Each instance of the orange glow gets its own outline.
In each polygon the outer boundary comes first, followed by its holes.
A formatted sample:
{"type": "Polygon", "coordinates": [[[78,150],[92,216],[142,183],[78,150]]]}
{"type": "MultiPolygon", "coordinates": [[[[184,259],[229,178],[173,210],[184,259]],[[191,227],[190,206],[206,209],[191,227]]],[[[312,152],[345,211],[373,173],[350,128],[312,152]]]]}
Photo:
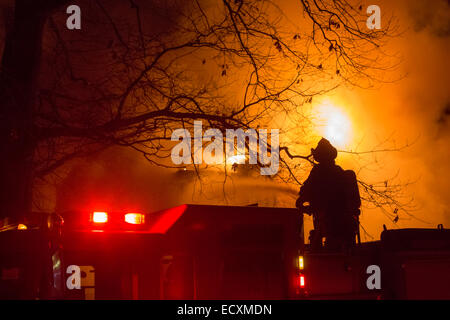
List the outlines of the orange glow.
{"type": "Polygon", "coordinates": [[[27,228],[28,227],[24,224],[18,224],[17,229],[20,230],[26,230],[27,228]]]}
{"type": "Polygon", "coordinates": [[[303,288],[305,287],[305,279],[304,275],[300,275],[299,282],[300,280],[300,287],[303,288]]]}
{"type": "Polygon", "coordinates": [[[140,213],[129,213],[125,214],[125,221],[130,224],[144,224],[145,220],[145,215],[140,213]]]}
{"type": "Polygon", "coordinates": [[[244,164],[246,160],[246,157],[247,156],[238,154],[239,155],[235,155],[231,156],[226,160],[227,164],[233,165],[236,164],[244,164]]]}
{"type": "Polygon", "coordinates": [[[93,212],[92,221],[95,223],[106,223],[108,220],[108,214],[105,212],[93,212]]]}
{"type": "Polygon", "coordinates": [[[352,131],[352,127],[351,122],[348,116],[343,109],[335,105],[329,101],[325,101],[317,107],[318,117],[320,129],[319,130],[322,136],[329,140],[335,147],[342,148],[348,146],[351,140],[352,131]]]}

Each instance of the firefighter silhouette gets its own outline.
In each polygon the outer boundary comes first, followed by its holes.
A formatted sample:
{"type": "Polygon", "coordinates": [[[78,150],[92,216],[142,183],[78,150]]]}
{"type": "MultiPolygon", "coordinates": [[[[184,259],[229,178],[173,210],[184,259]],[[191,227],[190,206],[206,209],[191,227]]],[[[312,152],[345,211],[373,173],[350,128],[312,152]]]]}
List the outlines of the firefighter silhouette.
{"type": "Polygon", "coordinates": [[[360,209],[361,202],[355,173],[351,170],[344,170],[339,166],[334,163],[337,156],[337,151],[326,138],[322,138],[315,149],[311,149],[311,154],[316,162],[313,167],[308,178],[304,182],[300,190],[296,205],[302,212],[313,216],[314,229],[310,234],[310,241],[313,251],[322,248],[322,243],[325,238],[325,248],[331,250],[338,250],[354,246],[356,236],[359,242],[359,223],[358,218],[360,213],[360,209]]]}

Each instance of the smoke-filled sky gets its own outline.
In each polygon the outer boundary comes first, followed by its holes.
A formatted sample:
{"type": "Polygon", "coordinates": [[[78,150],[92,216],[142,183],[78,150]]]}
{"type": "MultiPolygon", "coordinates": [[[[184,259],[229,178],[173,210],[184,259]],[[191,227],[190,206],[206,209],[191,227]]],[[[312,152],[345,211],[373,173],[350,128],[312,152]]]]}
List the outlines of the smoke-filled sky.
{"type": "MultiPolygon", "coordinates": [[[[388,228],[409,227],[434,227],[439,223],[450,226],[450,67],[449,63],[450,41],[450,0],[413,0],[377,1],[373,0],[363,5],[376,4],[380,6],[383,28],[383,18],[393,14],[397,17],[402,35],[389,41],[388,50],[399,54],[402,59],[394,74],[399,79],[392,83],[382,83],[372,89],[362,89],[344,86],[316,100],[312,107],[323,111],[325,119],[330,111],[327,106],[339,110],[348,122],[348,133],[339,149],[364,151],[373,149],[402,148],[397,152],[383,152],[374,154],[359,161],[347,154],[341,154],[336,162],[345,168],[357,171],[362,165],[367,165],[361,173],[367,180],[382,181],[392,176],[398,176],[396,181],[413,183],[404,189],[404,200],[413,199],[415,208],[409,212],[398,211],[399,222],[392,221],[396,214],[375,209],[363,208],[361,223],[367,233],[362,232],[363,241],[378,238],[384,223],[388,228]]],[[[222,203],[242,205],[257,203],[268,206],[294,207],[297,190],[261,177],[248,176],[244,174],[228,177],[226,182],[220,173],[210,172],[202,185],[191,171],[176,171],[152,166],[139,155],[128,150],[114,149],[91,158],[71,163],[60,172],[65,178],[56,185],[44,187],[41,204],[48,209],[78,209],[90,206],[114,206],[119,209],[142,210],[153,211],[183,203],[222,203]]],[[[276,1],[292,20],[299,13],[294,1],[276,1]]],[[[322,134],[333,140],[339,132],[318,126],[316,138],[308,147],[313,147],[322,134]]],[[[12,1],[0,1],[2,5],[12,1]]]]}
{"type": "MultiPolygon", "coordinates": [[[[398,153],[390,154],[380,158],[390,170],[400,170],[400,177],[415,182],[406,190],[415,200],[418,209],[411,214],[427,223],[400,214],[399,227],[434,227],[439,223],[450,226],[450,148],[450,66],[449,62],[450,38],[450,1],[391,1],[379,2],[383,15],[385,4],[391,4],[405,34],[390,43],[403,57],[399,72],[405,77],[392,84],[385,84],[379,90],[367,91],[341,89],[337,95],[355,116],[354,121],[359,123],[359,135],[365,135],[370,140],[391,137],[399,146],[408,142],[414,144],[398,153]]],[[[381,215],[373,214],[379,218],[372,222],[365,213],[362,224],[366,219],[373,233],[380,229],[379,225],[384,220],[381,215]]],[[[392,227],[392,223],[386,223],[387,227],[392,227]]]]}
{"type": "MultiPolygon", "coordinates": [[[[449,60],[450,40],[450,2],[444,0],[422,1],[370,1],[380,6],[383,26],[383,17],[392,13],[397,17],[402,35],[391,40],[387,47],[401,56],[401,62],[395,73],[403,78],[395,82],[383,84],[374,89],[366,90],[342,87],[326,98],[330,100],[346,113],[351,120],[352,138],[347,147],[361,151],[370,150],[380,142],[386,142],[376,149],[410,146],[398,152],[378,153],[375,158],[377,162],[370,164],[370,169],[363,173],[369,177],[387,178],[398,174],[398,181],[413,183],[404,189],[405,202],[409,196],[413,201],[414,209],[410,211],[411,216],[400,211],[398,223],[392,223],[392,212],[384,213],[377,209],[363,209],[361,223],[371,236],[378,238],[384,223],[388,228],[407,227],[435,227],[439,222],[449,227],[450,223],[450,68],[449,60]]],[[[338,160],[343,167],[357,169],[357,165],[341,156],[338,160]]]]}

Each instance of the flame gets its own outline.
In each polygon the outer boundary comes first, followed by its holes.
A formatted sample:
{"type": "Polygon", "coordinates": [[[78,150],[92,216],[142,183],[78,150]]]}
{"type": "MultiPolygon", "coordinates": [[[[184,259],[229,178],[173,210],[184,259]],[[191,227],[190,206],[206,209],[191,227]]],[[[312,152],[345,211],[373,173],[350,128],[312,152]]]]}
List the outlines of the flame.
{"type": "Polygon", "coordinates": [[[323,102],[325,103],[320,104],[317,108],[319,124],[320,127],[319,130],[322,136],[329,140],[335,147],[342,148],[347,147],[351,141],[352,131],[352,127],[351,122],[349,116],[345,113],[343,109],[339,107],[328,101],[323,102]]]}
{"type": "Polygon", "coordinates": [[[234,155],[230,157],[227,158],[226,163],[230,165],[237,164],[241,164],[245,163],[246,159],[246,157],[245,155],[241,155],[237,154],[239,155],[234,155]]]}

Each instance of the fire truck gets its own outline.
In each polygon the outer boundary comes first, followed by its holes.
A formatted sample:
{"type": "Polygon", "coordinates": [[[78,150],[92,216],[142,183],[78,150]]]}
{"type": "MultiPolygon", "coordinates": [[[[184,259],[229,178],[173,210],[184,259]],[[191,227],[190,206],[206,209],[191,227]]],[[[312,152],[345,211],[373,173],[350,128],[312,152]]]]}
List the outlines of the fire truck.
{"type": "Polygon", "coordinates": [[[362,243],[345,252],[314,251],[304,240],[303,216],[297,209],[244,206],[182,205],[153,213],[103,211],[65,212],[58,214],[33,213],[19,219],[3,219],[0,223],[0,299],[185,299],[189,300],[268,299],[450,299],[450,231],[440,226],[436,229],[407,229],[383,230],[380,241],[362,243]]]}

